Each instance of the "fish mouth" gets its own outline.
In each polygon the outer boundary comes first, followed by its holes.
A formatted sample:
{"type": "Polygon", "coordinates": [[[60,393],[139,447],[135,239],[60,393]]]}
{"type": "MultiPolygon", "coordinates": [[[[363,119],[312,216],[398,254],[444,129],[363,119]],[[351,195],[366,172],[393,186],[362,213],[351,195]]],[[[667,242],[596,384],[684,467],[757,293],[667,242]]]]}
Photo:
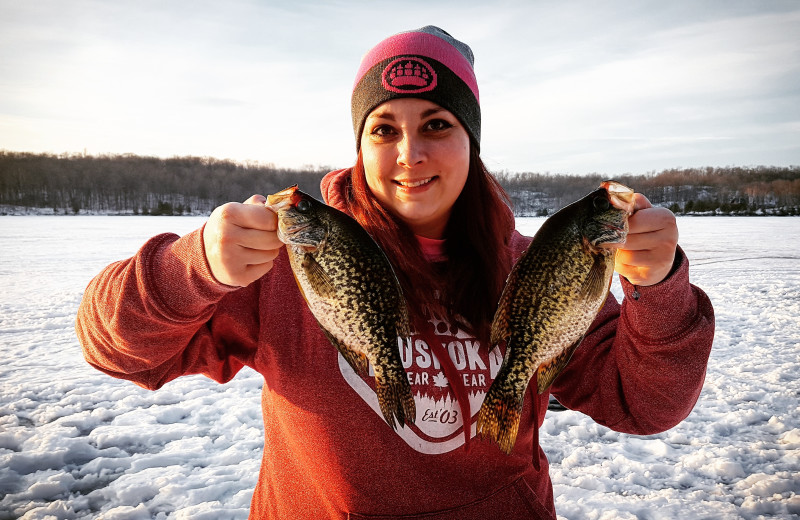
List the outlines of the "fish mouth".
{"type": "Polygon", "coordinates": [[[268,196],[265,206],[276,213],[280,210],[289,206],[295,206],[301,196],[295,192],[299,191],[297,185],[293,185],[293,186],[274,194],[268,196]]]}
{"type": "Polygon", "coordinates": [[[279,220],[277,233],[279,240],[286,244],[293,244],[292,237],[305,230],[311,226],[310,222],[293,219],[291,216],[287,215],[288,211],[296,205],[300,198],[298,191],[298,186],[294,185],[277,193],[268,196],[265,206],[274,212],[279,215],[279,220]]]}
{"type": "Polygon", "coordinates": [[[635,192],[630,188],[614,181],[605,181],[601,183],[601,188],[607,191],[610,204],[616,208],[626,212],[629,216],[634,212],[635,202],[634,198],[635,192]]]}

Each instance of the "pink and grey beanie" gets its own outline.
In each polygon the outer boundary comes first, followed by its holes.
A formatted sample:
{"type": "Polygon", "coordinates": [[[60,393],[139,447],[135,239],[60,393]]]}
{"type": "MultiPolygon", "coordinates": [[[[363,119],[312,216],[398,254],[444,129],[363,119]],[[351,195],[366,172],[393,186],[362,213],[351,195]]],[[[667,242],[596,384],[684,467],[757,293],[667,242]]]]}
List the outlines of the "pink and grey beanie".
{"type": "Polygon", "coordinates": [[[360,140],[366,118],[372,110],[381,104],[392,99],[410,97],[426,99],[443,107],[455,115],[465,127],[475,146],[479,146],[481,119],[478,88],[473,68],[474,58],[470,48],[438,27],[427,26],[416,30],[400,33],[383,40],[365,55],[358,70],[352,93],[351,106],[357,149],[360,148],[360,140]]]}

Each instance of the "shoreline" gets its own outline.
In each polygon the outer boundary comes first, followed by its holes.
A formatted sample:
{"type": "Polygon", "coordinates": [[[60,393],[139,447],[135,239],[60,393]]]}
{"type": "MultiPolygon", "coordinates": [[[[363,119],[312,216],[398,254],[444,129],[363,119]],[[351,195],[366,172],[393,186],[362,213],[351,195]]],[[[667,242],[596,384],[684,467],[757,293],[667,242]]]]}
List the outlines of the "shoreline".
{"type": "MultiPolygon", "coordinates": [[[[142,213],[135,213],[131,211],[95,211],[81,210],[77,213],[65,210],[58,212],[51,208],[35,208],[19,206],[0,206],[0,217],[31,216],[56,216],[61,217],[94,216],[112,217],[116,216],[139,217],[167,216],[172,217],[209,217],[212,212],[196,212],[176,214],[142,213]]],[[[775,208],[766,211],[748,212],[732,212],[726,213],[719,211],[714,211],[679,213],[675,213],[676,217],[796,217],[800,215],[789,213],[786,208],[775,208]]],[[[546,218],[551,215],[528,215],[515,213],[514,218],[546,218]]]]}

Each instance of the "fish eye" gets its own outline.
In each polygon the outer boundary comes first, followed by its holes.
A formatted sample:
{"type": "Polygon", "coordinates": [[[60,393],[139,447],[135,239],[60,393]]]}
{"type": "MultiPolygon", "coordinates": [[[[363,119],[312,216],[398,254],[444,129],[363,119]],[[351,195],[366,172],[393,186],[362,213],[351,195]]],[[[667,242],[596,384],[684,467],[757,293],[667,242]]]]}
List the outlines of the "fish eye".
{"type": "Polygon", "coordinates": [[[605,211],[607,210],[612,206],[608,200],[605,196],[598,196],[593,199],[593,204],[595,209],[599,211],[605,211]]]}
{"type": "Polygon", "coordinates": [[[296,209],[301,213],[306,213],[310,210],[312,206],[311,202],[305,199],[301,199],[296,205],[296,209]]]}

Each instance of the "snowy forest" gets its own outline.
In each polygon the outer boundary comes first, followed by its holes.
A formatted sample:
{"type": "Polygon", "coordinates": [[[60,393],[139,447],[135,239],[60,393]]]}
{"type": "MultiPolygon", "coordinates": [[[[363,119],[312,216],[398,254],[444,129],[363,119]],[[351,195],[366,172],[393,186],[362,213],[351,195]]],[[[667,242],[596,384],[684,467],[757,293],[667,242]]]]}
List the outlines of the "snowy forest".
{"type": "MultiPolygon", "coordinates": [[[[253,162],[242,163],[205,157],[160,158],[129,155],[40,154],[0,151],[0,215],[23,209],[59,214],[77,214],[82,213],[163,215],[208,214],[217,206],[228,201],[243,201],[254,193],[270,194],[294,184],[313,196],[320,198],[319,181],[332,167],[313,166],[297,169],[280,168],[273,165],[253,162]]],[[[723,167],[678,168],[638,175],[621,175],[613,178],[645,194],[653,204],[668,207],[676,214],[723,215],[800,215],[800,166],[727,166],[723,167]]],[[[493,172],[511,198],[516,216],[545,216],[595,189],[606,177],[601,174],[581,175],[523,172],[493,172]]]]}

